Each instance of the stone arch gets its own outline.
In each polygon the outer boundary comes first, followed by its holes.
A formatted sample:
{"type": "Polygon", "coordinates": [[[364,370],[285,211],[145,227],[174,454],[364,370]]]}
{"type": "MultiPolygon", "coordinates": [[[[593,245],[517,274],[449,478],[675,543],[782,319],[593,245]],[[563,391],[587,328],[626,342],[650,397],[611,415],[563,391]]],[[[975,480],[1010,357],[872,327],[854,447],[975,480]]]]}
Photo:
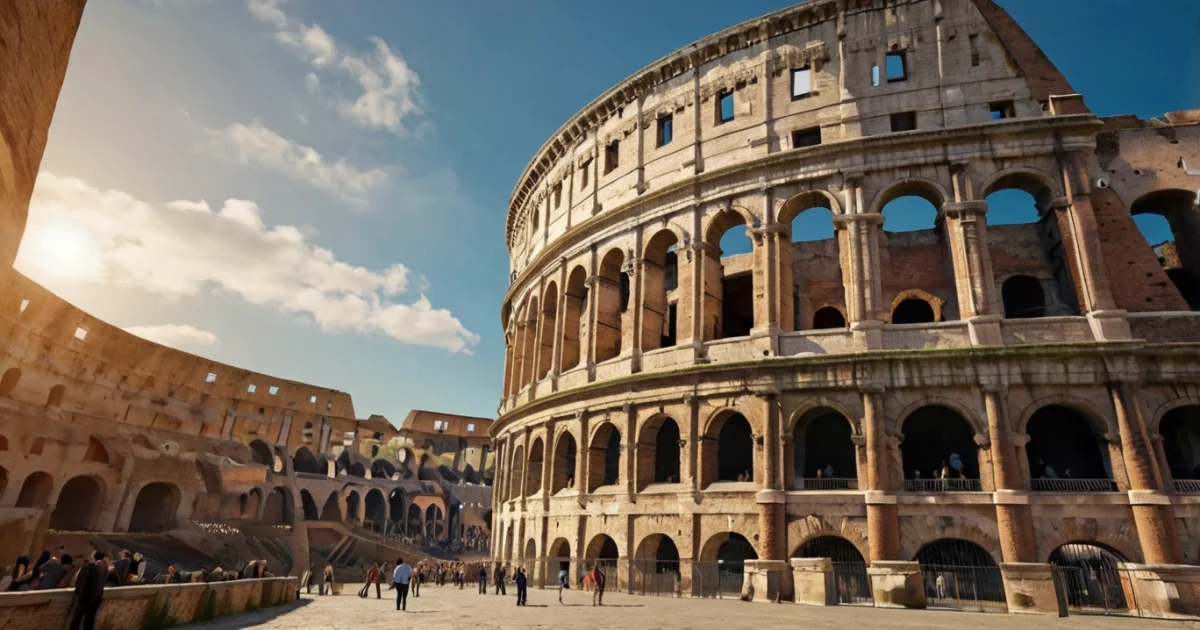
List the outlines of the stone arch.
{"type": "Polygon", "coordinates": [[[1119,431],[1115,425],[1115,419],[1111,420],[1103,411],[1090,401],[1080,397],[1067,394],[1053,394],[1037,399],[1024,408],[1013,430],[1021,433],[1028,433],[1027,428],[1029,420],[1040,409],[1047,406],[1056,405],[1068,408],[1080,414],[1100,435],[1115,434],[1119,431]]]}
{"type": "Polygon", "coordinates": [[[81,475],[72,478],[65,483],[59,493],[56,506],[49,523],[49,528],[61,531],[91,531],[100,507],[104,505],[105,493],[102,482],[96,477],[88,475],[81,475]]]}
{"type": "Polygon", "coordinates": [[[710,245],[718,246],[722,236],[728,231],[735,228],[739,225],[743,225],[749,228],[757,222],[755,215],[747,209],[737,205],[731,205],[720,210],[709,218],[704,229],[704,242],[710,245]]]}
{"type": "Polygon", "coordinates": [[[84,456],[84,461],[108,465],[110,464],[110,458],[107,450],[102,442],[94,436],[90,436],[87,449],[84,456]]]}
{"type": "Polygon", "coordinates": [[[59,384],[52,387],[49,392],[46,404],[47,407],[54,408],[61,407],[65,393],[65,386],[60,384],[59,384]]]}
{"type": "Polygon", "coordinates": [[[971,422],[954,408],[936,402],[920,406],[904,416],[899,420],[903,439],[900,445],[903,469],[905,479],[916,479],[918,471],[921,479],[932,479],[936,477],[935,472],[948,467],[951,480],[964,479],[980,480],[978,452],[974,437],[976,433],[971,422]]]}
{"type": "Polygon", "coordinates": [[[591,560],[618,560],[620,556],[620,550],[618,545],[612,537],[605,533],[599,533],[593,536],[585,548],[584,559],[591,560]]]}
{"type": "Polygon", "coordinates": [[[623,342],[623,320],[630,301],[629,277],[622,271],[625,260],[625,253],[619,247],[613,247],[607,251],[601,259],[595,285],[596,309],[596,324],[593,333],[595,344],[595,361],[599,363],[618,357],[624,349],[623,342]]]}
{"type": "Polygon", "coordinates": [[[571,549],[570,542],[565,538],[559,537],[552,542],[548,548],[549,550],[547,557],[552,558],[558,558],[567,559],[571,558],[571,549]]]}
{"type": "Polygon", "coordinates": [[[366,494],[364,499],[365,507],[364,525],[369,523],[373,529],[382,530],[386,523],[388,510],[382,491],[378,488],[371,488],[366,494]]]}
{"type": "Polygon", "coordinates": [[[361,462],[355,460],[350,466],[347,472],[352,476],[362,478],[367,478],[367,474],[368,472],[366,466],[361,462]]]}
{"type": "Polygon", "coordinates": [[[814,189],[800,192],[790,197],[782,203],[776,213],[776,219],[778,223],[790,225],[794,219],[805,211],[814,208],[821,208],[828,209],[834,216],[843,214],[839,201],[834,195],[825,190],[814,189]]]}
{"type": "Polygon", "coordinates": [[[276,486],[267,494],[261,522],[267,525],[287,525],[292,523],[294,510],[292,496],[284,487],[276,486]]]}
{"type": "Polygon", "coordinates": [[[562,490],[574,487],[576,469],[577,469],[578,448],[575,438],[572,432],[568,430],[561,433],[557,440],[552,464],[553,468],[551,476],[552,484],[551,493],[556,493],[562,490]]]}
{"type": "Polygon", "coordinates": [[[667,533],[654,533],[644,537],[638,545],[634,554],[635,577],[642,578],[642,574],[678,574],[680,570],[680,554],[677,544],[667,533]]]}
{"type": "Polygon", "coordinates": [[[53,490],[55,480],[47,473],[38,471],[29,475],[24,481],[20,490],[15,507],[20,508],[44,508],[53,490]]]}
{"type": "Polygon", "coordinates": [[[360,521],[358,514],[359,512],[359,505],[361,501],[359,493],[355,490],[352,490],[347,493],[345,498],[346,506],[346,511],[345,518],[346,522],[357,523],[360,521]]]}
{"type": "Polygon", "coordinates": [[[315,456],[310,449],[305,446],[301,446],[296,451],[293,457],[293,470],[298,473],[316,474],[320,474],[319,465],[315,456]]]}
{"type": "Polygon", "coordinates": [[[249,444],[251,451],[253,462],[257,464],[265,466],[269,469],[273,468],[274,462],[274,457],[272,449],[266,442],[261,439],[254,439],[249,444]]]}
{"type": "MultiPolygon", "coordinates": [[[[737,269],[721,246],[722,236],[741,225],[749,229],[757,224],[757,219],[750,212],[733,205],[716,213],[708,222],[705,232],[704,247],[701,248],[703,277],[701,313],[701,328],[704,341],[748,335],[755,324],[753,303],[754,291],[754,274],[751,264],[749,269],[737,269]]],[[[751,250],[752,255],[755,240],[749,238],[751,250]]]]}
{"type": "Polygon", "coordinates": [[[523,552],[523,558],[526,563],[530,562],[537,558],[538,558],[536,542],[534,538],[529,538],[526,542],[523,552]]]}
{"type": "Polygon", "coordinates": [[[908,289],[898,293],[893,300],[887,318],[888,323],[923,323],[943,321],[945,300],[920,289],[908,289]],[[920,309],[916,302],[921,302],[929,308],[927,317],[920,309]],[[901,315],[901,321],[897,321],[898,310],[901,315]]]}
{"type": "Polygon", "coordinates": [[[557,282],[551,281],[544,290],[539,326],[540,334],[536,368],[537,380],[545,379],[551,371],[557,326],[558,294],[557,282]]]}
{"type": "Polygon", "coordinates": [[[518,391],[528,387],[535,379],[535,373],[538,341],[537,336],[537,327],[540,310],[539,306],[540,302],[539,295],[535,292],[527,295],[522,312],[521,322],[524,326],[519,335],[520,354],[518,391]]]}
{"type": "Polygon", "coordinates": [[[984,199],[993,193],[1005,189],[1018,189],[1031,195],[1040,207],[1044,204],[1048,206],[1053,199],[1064,196],[1059,185],[1053,177],[1039,170],[1025,166],[1015,166],[999,170],[986,177],[979,189],[978,199],[984,199]]]}
{"type": "Polygon", "coordinates": [[[1038,279],[1032,276],[1023,274],[1013,274],[1004,279],[1001,285],[1001,297],[1005,319],[1013,319],[1046,317],[1047,312],[1047,305],[1042,284],[1038,279]]]}
{"type": "Polygon", "coordinates": [[[795,415],[789,432],[792,436],[793,452],[793,478],[784,480],[804,489],[848,489],[852,487],[851,481],[857,481],[858,455],[853,439],[857,432],[856,424],[844,413],[828,406],[811,407],[802,414],[795,415]]]}
{"type": "Polygon", "coordinates": [[[542,479],[544,459],[544,442],[543,438],[539,436],[531,444],[525,466],[525,496],[531,496],[542,490],[542,479]]]}
{"type": "Polygon", "coordinates": [[[840,305],[826,304],[816,310],[813,315],[812,328],[816,330],[827,329],[845,329],[847,326],[847,320],[844,307],[840,305]]]}
{"type": "Polygon", "coordinates": [[[637,491],[643,490],[652,483],[676,483],[680,481],[681,439],[678,423],[667,414],[660,413],[652,416],[641,424],[636,449],[637,491]]]}
{"type": "Polygon", "coordinates": [[[1046,405],[1035,410],[1024,423],[1024,431],[1031,437],[1025,446],[1026,455],[1035,490],[1060,490],[1049,484],[1042,488],[1038,487],[1040,481],[1068,478],[1083,479],[1113,479],[1112,466],[1102,431],[1097,431],[1097,426],[1076,410],[1064,405],[1046,405]]]}
{"type": "Polygon", "coordinates": [[[1197,192],[1193,190],[1173,189],[1161,189],[1142,195],[1130,205],[1131,215],[1152,214],[1161,216],[1167,221],[1174,243],[1175,256],[1171,257],[1155,252],[1166,271],[1166,275],[1173,283],[1190,310],[1195,311],[1200,310],[1200,244],[1200,211],[1197,207],[1197,192]]]}
{"type": "Polygon", "coordinates": [[[388,480],[392,479],[396,472],[395,467],[385,459],[381,458],[373,461],[371,467],[372,478],[379,480],[388,480]]]}
{"type": "Polygon", "coordinates": [[[311,493],[306,489],[301,489],[300,492],[303,516],[305,521],[315,521],[320,520],[320,514],[311,493]]]}
{"type": "Polygon", "coordinates": [[[999,569],[999,565],[991,551],[976,542],[960,538],[939,538],[923,544],[919,550],[914,554],[912,560],[918,562],[924,570],[925,566],[939,567],[968,567],[991,568],[999,569]]]}
{"type": "Polygon", "coordinates": [[[129,532],[155,533],[165,531],[173,527],[181,497],[180,489],[172,483],[164,482],[153,482],[142,487],[137,494],[128,529],[129,532]]]}
{"type": "Polygon", "coordinates": [[[1074,541],[1057,546],[1048,556],[1048,563],[1057,569],[1060,579],[1067,583],[1066,595],[1069,606],[1080,607],[1091,606],[1108,610],[1122,610],[1130,607],[1126,599],[1125,582],[1129,579],[1120,565],[1128,561],[1127,557],[1112,547],[1101,543],[1089,541],[1074,541]]]}
{"type": "Polygon", "coordinates": [[[318,520],[330,522],[341,522],[343,519],[340,502],[340,495],[338,491],[333,491],[327,498],[322,508],[318,520]]]}
{"type": "Polygon", "coordinates": [[[644,249],[641,271],[644,299],[642,319],[642,348],[643,352],[676,345],[678,334],[678,300],[671,304],[669,294],[679,287],[678,248],[683,241],[671,227],[664,227],[656,232],[648,241],[644,249]]]}
{"type": "Polygon", "coordinates": [[[594,431],[590,442],[588,455],[589,459],[588,464],[589,477],[588,482],[588,491],[592,492],[602,486],[619,484],[622,453],[621,434],[618,428],[611,422],[603,422],[594,431]]]}
{"type": "Polygon", "coordinates": [[[415,503],[410,503],[407,510],[405,528],[406,535],[412,536],[421,534],[422,530],[421,526],[423,513],[419,505],[415,503]]]}
{"type": "Polygon", "coordinates": [[[702,456],[702,472],[701,487],[705,488],[712,483],[720,481],[752,481],[757,472],[755,468],[754,428],[746,417],[736,410],[726,409],[716,413],[711,417],[703,437],[701,446],[702,456]]]}
{"type": "Polygon", "coordinates": [[[252,488],[248,493],[244,494],[239,497],[239,517],[243,520],[256,521],[260,505],[262,506],[263,494],[260,488],[252,488]]]}
{"type": "Polygon", "coordinates": [[[20,380],[22,372],[19,368],[14,367],[6,370],[0,380],[0,397],[11,398],[20,380]]]}
{"type": "Polygon", "coordinates": [[[789,557],[794,558],[830,558],[833,562],[866,565],[865,556],[856,544],[850,540],[840,535],[827,533],[820,533],[806,538],[796,545],[789,557]]]}
{"type": "Polygon", "coordinates": [[[400,527],[404,524],[406,509],[405,494],[403,489],[399,488],[394,488],[388,496],[388,518],[391,522],[394,528],[400,527]]]}
{"type": "Polygon", "coordinates": [[[869,205],[869,213],[876,214],[882,214],[883,208],[891,202],[902,197],[919,197],[929,202],[939,214],[944,203],[950,198],[943,186],[934,180],[919,177],[915,178],[907,178],[888,185],[876,194],[869,205]]]}
{"type": "Polygon", "coordinates": [[[723,559],[727,564],[738,563],[740,568],[740,563],[746,560],[753,560],[758,558],[758,553],[754,545],[742,533],[732,532],[719,532],[714,534],[702,545],[699,560],[703,562],[715,562],[723,559]]]}
{"type": "Polygon", "coordinates": [[[564,322],[562,329],[562,349],[560,355],[559,373],[565,372],[579,365],[584,355],[581,351],[581,339],[587,338],[581,333],[584,322],[583,315],[588,296],[587,272],[583,266],[577,264],[569,273],[563,296],[564,304],[563,312],[564,322]]]}

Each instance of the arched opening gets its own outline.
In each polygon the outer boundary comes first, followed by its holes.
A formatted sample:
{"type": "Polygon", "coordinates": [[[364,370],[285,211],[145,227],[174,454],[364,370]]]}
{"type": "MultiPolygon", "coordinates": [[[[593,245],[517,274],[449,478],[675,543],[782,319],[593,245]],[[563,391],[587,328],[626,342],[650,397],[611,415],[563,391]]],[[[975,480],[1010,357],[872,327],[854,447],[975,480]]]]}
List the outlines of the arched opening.
{"type": "Polygon", "coordinates": [[[536,351],[538,343],[537,334],[537,329],[539,310],[539,301],[536,295],[528,299],[522,311],[518,339],[520,360],[518,367],[517,391],[524,390],[534,379],[534,371],[536,367],[536,351]]]}
{"type": "Polygon", "coordinates": [[[550,545],[547,557],[549,561],[551,570],[558,571],[569,571],[570,567],[571,551],[569,542],[564,538],[558,538],[550,545]]]}
{"type": "Polygon", "coordinates": [[[709,482],[732,481],[753,481],[754,473],[754,445],[750,424],[744,416],[736,412],[726,411],[714,419],[705,437],[704,446],[706,467],[705,480],[709,482]]]}
{"type": "Polygon", "coordinates": [[[1004,281],[1001,288],[1001,292],[1004,309],[1004,316],[1009,319],[1036,318],[1044,317],[1046,313],[1046,302],[1041,283],[1036,278],[1025,275],[1014,275],[1004,281]]]}
{"type": "Polygon", "coordinates": [[[968,422],[952,409],[937,405],[929,405],[913,411],[903,422],[902,431],[904,436],[901,448],[906,490],[924,492],[955,491],[981,491],[977,453],[973,430],[968,422]]]}
{"type": "Polygon", "coordinates": [[[861,565],[865,567],[865,560],[858,548],[848,540],[840,536],[832,535],[825,535],[812,538],[800,545],[790,556],[796,558],[829,558],[836,563],[852,563],[861,565]]]}
{"type": "Polygon", "coordinates": [[[569,432],[564,432],[558,439],[555,451],[552,475],[552,492],[556,493],[561,490],[574,488],[575,480],[574,480],[577,463],[577,447],[575,437],[569,432]]]}
{"type": "Polygon", "coordinates": [[[582,266],[576,266],[569,275],[564,296],[564,324],[562,330],[562,348],[559,369],[560,373],[565,372],[581,364],[581,356],[580,339],[587,339],[583,328],[586,322],[582,316],[587,299],[586,272],[582,266]]]}
{"type": "Polygon", "coordinates": [[[925,231],[930,232],[936,241],[939,216],[939,208],[942,202],[938,193],[930,187],[920,182],[910,182],[911,189],[888,196],[892,198],[880,207],[884,220],[883,231],[894,234],[925,231]]]}
{"type": "Polygon", "coordinates": [[[781,313],[791,313],[792,319],[790,327],[785,319],[780,325],[786,330],[804,330],[811,324],[812,329],[844,327],[844,323],[837,326],[829,326],[824,320],[829,315],[819,315],[819,305],[843,301],[845,293],[842,274],[839,243],[833,220],[832,199],[818,191],[807,191],[789,199],[779,210],[778,223],[790,225],[791,244],[780,249],[779,260],[784,288],[782,292],[781,313]]]}
{"type": "Polygon", "coordinates": [[[21,377],[21,370],[18,368],[8,368],[0,379],[0,397],[13,398],[13,393],[19,382],[21,377]]]}
{"type": "Polygon", "coordinates": [[[642,350],[647,351],[676,345],[677,333],[677,310],[678,298],[675,294],[678,287],[679,278],[677,249],[678,239],[673,231],[665,229],[656,233],[646,245],[642,268],[643,291],[645,296],[643,315],[642,350]]]}
{"type": "Polygon", "coordinates": [[[617,570],[619,558],[619,549],[617,544],[612,538],[605,534],[597,534],[587,545],[584,556],[588,568],[594,567],[598,568],[606,574],[608,581],[607,588],[616,589],[620,580],[617,570]]]}
{"type": "Polygon", "coordinates": [[[0,496],[2,496],[7,487],[8,480],[9,474],[6,468],[0,465],[0,496]]]}
{"type": "Polygon", "coordinates": [[[338,522],[342,521],[342,517],[338,493],[335,491],[329,495],[320,512],[319,521],[338,522]]]}
{"type": "Polygon", "coordinates": [[[259,507],[262,502],[262,493],[258,488],[254,488],[250,492],[239,497],[239,504],[240,512],[239,517],[243,520],[254,521],[257,519],[259,507]]]}
{"type": "MultiPolygon", "coordinates": [[[[879,269],[905,270],[905,273],[885,273],[880,275],[882,295],[896,295],[903,291],[916,288],[945,301],[948,306],[956,306],[958,302],[952,261],[940,210],[944,200],[941,191],[931,183],[919,180],[908,180],[892,185],[882,191],[873,206],[878,209],[883,218],[879,269]],[[918,277],[920,284],[914,288],[911,283],[918,277]]],[[[939,322],[932,304],[926,312],[919,303],[905,304],[898,314],[894,307],[890,322],[894,324],[939,322]]],[[[945,313],[945,320],[955,317],[957,313],[945,313]]]]}
{"type": "Polygon", "coordinates": [[[741,593],[744,576],[744,561],[758,559],[758,555],[752,544],[743,536],[737,533],[721,533],[712,537],[702,550],[701,562],[695,563],[693,573],[693,590],[706,597],[721,596],[735,596],[741,593]]]}
{"type": "Polygon", "coordinates": [[[848,540],[840,536],[832,535],[814,537],[800,545],[792,554],[792,558],[829,558],[832,563],[835,590],[840,604],[867,604],[873,601],[870,582],[866,568],[866,563],[860,551],[848,540]]]}
{"type": "Polygon", "coordinates": [[[597,363],[618,357],[623,349],[623,319],[629,302],[628,276],[621,272],[625,256],[620,249],[614,248],[607,252],[601,262],[595,286],[597,303],[596,308],[596,324],[594,332],[595,346],[595,359],[597,363]]]}
{"type": "Polygon", "coordinates": [[[373,461],[371,466],[372,478],[378,480],[391,480],[396,471],[394,466],[388,460],[380,458],[373,461]]]}
{"type": "Polygon", "coordinates": [[[391,522],[391,528],[402,531],[405,518],[405,495],[402,489],[397,488],[392,491],[389,496],[389,519],[391,522]]]}
{"type": "Polygon", "coordinates": [[[846,321],[841,311],[834,307],[830,306],[826,306],[819,309],[814,313],[812,329],[844,329],[846,326],[846,321]]]}
{"type": "Polygon", "coordinates": [[[48,473],[38,471],[33,473],[27,477],[21,487],[15,507],[20,508],[44,508],[53,488],[53,479],[48,473]]]}
{"type": "Polygon", "coordinates": [[[891,315],[891,324],[909,324],[932,323],[936,321],[933,307],[925,300],[918,298],[908,298],[899,302],[894,308],[891,315]]]}
{"type": "Polygon", "coordinates": [[[65,392],[65,385],[56,385],[51,388],[48,396],[46,404],[47,407],[54,408],[61,407],[65,392]]]}
{"type": "Polygon", "coordinates": [[[274,458],[271,447],[267,443],[260,439],[254,439],[249,444],[253,462],[257,464],[272,468],[274,463],[274,458]]]}
{"type": "Polygon", "coordinates": [[[156,482],[144,486],[137,495],[128,530],[130,532],[156,533],[168,530],[173,527],[180,500],[180,490],[172,484],[164,482],[156,482]]]}
{"type": "Polygon", "coordinates": [[[675,542],[665,534],[652,534],[643,539],[634,554],[632,592],[660,594],[672,594],[676,592],[676,583],[682,579],[680,572],[680,555],[675,542]]]}
{"type": "Polygon", "coordinates": [[[529,539],[526,543],[524,550],[523,560],[527,563],[532,562],[536,560],[536,544],[533,539],[529,539]]]}
{"type": "Polygon", "coordinates": [[[1048,562],[1052,565],[1065,593],[1069,607],[1078,609],[1117,612],[1130,609],[1125,594],[1123,572],[1118,565],[1127,561],[1122,555],[1111,548],[1094,542],[1079,541],[1062,545],[1051,552],[1048,562]]]}
{"type": "Polygon", "coordinates": [[[602,486],[615,485],[619,483],[620,475],[621,447],[621,434],[612,423],[605,422],[594,434],[589,450],[589,459],[588,463],[589,475],[588,491],[592,492],[602,486]]]}
{"type": "Polygon", "coordinates": [[[531,496],[542,490],[542,477],[544,453],[544,443],[541,437],[535,439],[530,448],[529,455],[526,466],[525,489],[526,496],[531,496]]]}
{"type": "Polygon", "coordinates": [[[303,488],[300,492],[302,503],[302,510],[305,521],[315,521],[320,520],[320,515],[314,500],[310,492],[303,488]]]}
{"type": "Polygon", "coordinates": [[[374,531],[383,531],[384,526],[387,518],[387,507],[383,494],[377,487],[367,492],[365,496],[365,512],[364,525],[374,531]]]}
{"type": "Polygon", "coordinates": [[[913,558],[919,565],[924,581],[928,606],[969,610],[1006,610],[1006,601],[1003,581],[999,567],[990,553],[974,542],[958,539],[947,538],[937,540],[924,545],[913,558]]]}
{"type": "Polygon", "coordinates": [[[1026,426],[1026,432],[1030,437],[1026,449],[1033,491],[1078,492],[1093,492],[1116,491],[1106,445],[1102,436],[1087,419],[1072,409],[1059,405],[1051,405],[1039,409],[1031,416],[1026,426]]]}
{"type": "Polygon", "coordinates": [[[99,507],[103,505],[104,493],[96,479],[90,476],[83,475],[72,478],[62,487],[49,525],[50,529],[62,531],[91,531],[94,518],[99,507]]]}
{"type": "Polygon", "coordinates": [[[510,469],[509,491],[508,496],[511,499],[522,496],[524,485],[524,450],[522,446],[518,446],[514,451],[512,462],[510,469]]]}
{"type": "Polygon", "coordinates": [[[417,536],[421,534],[421,522],[422,510],[417,504],[410,504],[407,513],[406,533],[410,536],[417,536]]]}
{"type": "Polygon", "coordinates": [[[437,526],[442,512],[438,506],[430,504],[425,511],[425,535],[431,537],[437,537],[437,526]]]}
{"type": "Polygon", "coordinates": [[[352,476],[362,478],[366,478],[367,472],[365,465],[361,462],[354,462],[349,466],[348,473],[352,476]]]}
{"type": "Polygon", "coordinates": [[[552,365],[556,326],[558,294],[558,285],[554,282],[550,282],[546,287],[542,304],[539,341],[536,370],[538,380],[544,379],[549,375],[552,365]]]}
{"type": "Polygon", "coordinates": [[[1179,294],[1180,300],[1168,305],[1195,311],[1200,310],[1200,211],[1197,207],[1197,195],[1195,191],[1169,189],[1150,193],[1133,202],[1130,208],[1135,223],[1146,239],[1159,263],[1179,294]]]}
{"type": "Polygon", "coordinates": [[[793,446],[795,485],[797,489],[820,490],[857,489],[857,453],[852,439],[853,428],[849,420],[840,413],[827,408],[819,408],[807,412],[797,419],[793,433],[793,446]]]}
{"type": "Polygon", "coordinates": [[[754,325],[754,299],[753,245],[745,228],[749,227],[744,216],[735,210],[727,209],[717,214],[710,223],[705,236],[706,247],[703,254],[704,274],[702,331],[706,340],[748,336],[754,325]]]}
{"type": "Polygon", "coordinates": [[[293,457],[293,465],[294,471],[298,473],[315,474],[320,474],[319,466],[316,457],[305,445],[298,448],[293,457]]]}
{"type": "Polygon", "coordinates": [[[346,497],[346,514],[345,521],[352,523],[360,523],[359,511],[360,497],[359,493],[356,491],[351,491],[346,497]]]}
{"type": "Polygon", "coordinates": [[[87,449],[84,456],[84,461],[108,465],[110,461],[107,450],[101,442],[94,437],[89,437],[89,441],[87,449]]]}
{"type": "Polygon", "coordinates": [[[1200,405],[1189,405],[1176,408],[1166,413],[1160,421],[1159,432],[1163,438],[1163,447],[1171,475],[1174,480],[1176,490],[1182,492],[1200,492],[1200,405]]]}
{"type": "Polygon", "coordinates": [[[286,525],[292,523],[292,510],[290,497],[285,489],[281,487],[274,487],[267,496],[263,514],[262,523],[268,525],[286,525]]]}
{"type": "Polygon", "coordinates": [[[659,483],[678,483],[680,478],[680,432],[677,424],[672,418],[666,418],[657,431],[654,454],[654,482],[659,483]]]}

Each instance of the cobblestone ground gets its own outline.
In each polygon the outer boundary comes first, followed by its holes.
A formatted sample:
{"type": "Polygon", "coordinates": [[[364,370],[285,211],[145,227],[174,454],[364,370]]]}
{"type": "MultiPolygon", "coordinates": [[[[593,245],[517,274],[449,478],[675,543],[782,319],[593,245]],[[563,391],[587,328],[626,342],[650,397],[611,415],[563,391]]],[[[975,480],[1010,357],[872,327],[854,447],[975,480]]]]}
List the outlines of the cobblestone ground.
{"type": "Polygon", "coordinates": [[[749,629],[758,630],[788,626],[809,629],[850,630],[856,628],[884,628],[934,630],[959,630],[980,626],[992,630],[1048,628],[1157,630],[1161,628],[1178,630],[1200,628],[1200,623],[1092,616],[1057,617],[930,611],[888,610],[863,607],[817,607],[788,604],[754,604],[733,600],[674,599],[606,593],[604,607],[592,607],[590,594],[573,591],[564,593],[564,605],[557,602],[557,591],[530,589],[528,607],[515,606],[515,589],[509,588],[508,596],[480,595],[470,588],[424,587],[419,598],[410,598],[407,612],[396,612],[394,591],[383,591],[383,600],[356,598],[357,586],[351,585],[339,596],[303,596],[301,601],[283,607],[240,615],[202,624],[183,626],[189,630],[230,630],[246,628],[273,630],[312,628],[358,630],[418,628],[425,630],[444,628],[625,628],[634,629],[719,628],[723,630],[749,629]]]}

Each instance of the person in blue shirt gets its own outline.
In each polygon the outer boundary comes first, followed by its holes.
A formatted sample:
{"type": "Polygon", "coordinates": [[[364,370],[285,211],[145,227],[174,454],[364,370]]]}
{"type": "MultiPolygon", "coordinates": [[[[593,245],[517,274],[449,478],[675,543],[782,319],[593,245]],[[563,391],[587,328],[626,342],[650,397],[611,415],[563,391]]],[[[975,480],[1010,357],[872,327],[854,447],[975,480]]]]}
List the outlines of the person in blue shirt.
{"type": "Polygon", "coordinates": [[[397,591],[397,610],[406,610],[406,606],[409,583],[413,574],[413,570],[411,566],[404,562],[403,558],[398,558],[397,565],[393,575],[394,585],[397,591]]]}
{"type": "Polygon", "coordinates": [[[517,606],[525,606],[527,602],[527,577],[523,568],[518,568],[515,579],[517,590],[517,606]]]}

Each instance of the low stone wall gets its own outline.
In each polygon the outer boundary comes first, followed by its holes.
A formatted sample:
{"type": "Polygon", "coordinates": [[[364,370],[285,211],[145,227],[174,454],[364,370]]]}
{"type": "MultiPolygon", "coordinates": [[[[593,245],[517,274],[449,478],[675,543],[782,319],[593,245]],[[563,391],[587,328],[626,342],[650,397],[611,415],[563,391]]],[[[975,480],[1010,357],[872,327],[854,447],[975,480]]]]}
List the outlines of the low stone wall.
{"type": "MultiPolygon", "coordinates": [[[[130,586],[106,588],[103,602],[96,620],[98,630],[137,630],[145,628],[160,628],[221,617],[257,609],[281,605],[296,600],[297,577],[283,577],[211,583],[130,586]]],[[[73,591],[65,589],[0,594],[0,627],[59,630],[67,628],[72,607],[73,591]]]]}

